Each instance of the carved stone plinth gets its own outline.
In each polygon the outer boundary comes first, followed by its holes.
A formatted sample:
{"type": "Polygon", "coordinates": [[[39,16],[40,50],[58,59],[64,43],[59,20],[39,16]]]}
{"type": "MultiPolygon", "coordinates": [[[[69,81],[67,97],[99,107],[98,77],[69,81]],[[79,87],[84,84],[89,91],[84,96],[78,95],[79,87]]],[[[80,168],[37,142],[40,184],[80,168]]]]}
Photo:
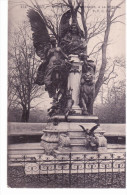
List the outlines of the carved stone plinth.
{"type": "MultiPolygon", "coordinates": [[[[44,129],[43,134],[41,138],[42,142],[41,140],[41,147],[42,145],[44,149],[46,154],[52,154],[55,149],[58,149],[58,147],[69,147],[70,143],[70,138],[69,138],[67,130],[61,130],[55,129],[55,125],[54,128],[54,129],[45,130],[44,129]]],[[[52,124],[51,125],[53,128],[52,124]]]]}
{"type": "Polygon", "coordinates": [[[97,146],[98,152],[106,152],[107,150],[107,140],[104,136],[105,131],[104,131],[99,127],[98,126],[97,130],[95,130],[94,134],[97,141],[97,146]]]}
{"type": "Polygon", "coordinates": [[[50,154],[54,152],[54,150],[56,150],[62,152],[81,152],[96,151],[100,152],[102,151],[106,151],[107,145],[107,141],[105,137],[104,136],[104,131],[99,127],[98,122],[98,117],[94,116],[87,116],[77,115],[69,116],[68,119],[69,121],[66,122],[64,115],[57,115],[53,117],[52,116],[50,123],[48,123],[46,128],[43,132],[42,140],[41,144],[44,148],[46,154],[50,154]],[[55,124],[54,126],[54,122],[55,120],[55,124]]]}
{"type": "Polygon", "coordinates": [[[41,143],[41,145],[44,149],[45,154],[49,155],[54,153],[52,152],[59,147],[58,146],[57,141],[56,143],[54,142],[48,142],[44,140],[42,140],[41,143]]]}

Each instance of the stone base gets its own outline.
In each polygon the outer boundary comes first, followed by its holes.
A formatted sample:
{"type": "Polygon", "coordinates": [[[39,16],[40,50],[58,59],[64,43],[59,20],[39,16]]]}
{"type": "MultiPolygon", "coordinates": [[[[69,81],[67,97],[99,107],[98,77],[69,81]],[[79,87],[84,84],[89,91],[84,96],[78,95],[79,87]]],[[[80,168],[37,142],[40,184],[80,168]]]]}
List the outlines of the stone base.
{"type": "Polygon", "coordinates": [[[96,125],[100,122],[99,121],[97,116],[90,116],[76,115],[72,115],[68,116],[68,121],[69,122],[65,121],[65,116],[63,115],[57,115],[53,117],[52,116],[50,124],[48,122],[46,129],[43,131],[44,133],[42,137],[42,147],[44,143],[45,152],[48,151],[48,146],[53,153],[54,149],[59,151],[60,152],[83,152],[98,151],[98,146],[100,152],[102,146],[104,150],[107,146],[107,141],[103,134],[104,134],[104,131],[99,127],[96,125]],[[55,147],[51,144],[55,142],[55,147]],[[56,122],[57,120],[57,124],[54,125],[54,121],[56,122]],[[93,131],[92,133],[91,135],[91,131],[93,131]]]}
{"type": "Polygon", "coordinates": [[[61,122],[69,122],[78,123],[76,122],[81,123],[83,123],[81,122],[86,123],[97,123],[98,125],[99,121],[99,120],[97,116],[85,116],[78,114],[80,115],[74,114],[76,115],[69,115],[67,119],[67,121],[66,120],[65,116],[63,115],[56,115],[52,117],[51,118],[50,120],[51,122],[56,121],[59,123],[61,122]]]}
{"type": "Polygon", "coordinates": [[[75,114],[80,114],[81,116],[82,112],[82,109],[78,106],[74,106],[76,105],[72,106],[72,110],[74,110],[75,114]]]}
{"type": "Polygon", "coordinates": [[[43,140],[41,142],[41,146],[44,148],[45,154],[49,155],[53,153],[54,151],[55,150],[56,150],[58,146],[57,142],[54,142],[50,143],[52,142],[47,142],[43,140]]]}
{"type": "Polygon", "coordinates": [[[98,151],[99,153],[103,153],[107,152],[107,147],[98,147],[98,151]]]}
{"type": "Polygon", "coordinates": [[[59,154],[64,153],[71,153],[72,152],[71,147],[58,147],[56,151],[55,149],[54,152],[57,153],[58,151],[59,154]]]}
{"type": "Polygon", "coordinates": [[[75,151],[70,150],[72,151],[66,150],[62,149],[64,150],[54,150],[54,155],[60,155],[64,154],[62,155],[69,154],[80,154],[78,155],[83,154],[97,154],[101,153],[108,154],[108,151],[105,149],[103,152],[100,148],[99,152],[98,150],[94,151],[90,150],[89,151],[87,150],[79,150],[81,151],[73,150],[75,151]]]}
{"type": "Polygon", "coordinates": [[[50,154],[54,152],[53,151],[59,147],[59,145],[64,146],[69,145],[70,141],[69,137],[68,136],[68,132],[67,130],[57,129],[59,130],[55,129],[48,129],[47,131],[47,129],[43,131],[43,134],[41,138],[42,142],[41,140],[41,144],[44,149],[46,154],[50,154]]]}

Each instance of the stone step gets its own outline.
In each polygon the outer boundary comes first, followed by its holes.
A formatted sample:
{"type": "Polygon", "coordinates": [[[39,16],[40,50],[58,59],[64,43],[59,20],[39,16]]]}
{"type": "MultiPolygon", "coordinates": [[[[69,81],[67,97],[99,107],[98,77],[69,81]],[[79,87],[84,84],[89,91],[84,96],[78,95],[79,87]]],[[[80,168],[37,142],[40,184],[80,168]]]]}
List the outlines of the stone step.
{"type": "Polygon", "coordinates": [[[30,154],[42,154],[44,153],[44,149],[41,145],[40,143],[26,143],[24,144],[14,144],[8,145],[8,153],[9,155],[14,154],[12,155],[21,154],[25,155],[30,154]]]}
{"type": "MultiPolygon", "coordinates": [[[[124,145],[118,144],[108,144],[107,147],[107,152],[125,152],[126,148],[127,147],[123,144],[124,145]]],[[[76,143],[78,144],[71,143],[71,151],[74,152],[84,152],[82,151],[87,152],[91,152],[89,151],[86,149],[85,150],[85,145],[80,143],[81,144],[76,143]]]]}
{"type": "MultiPolygon", "coordinates": [[[[126,146],[125,145],[115,144],[108,144],[107,149],[107,151],[103,153],[107,154],[106,153],[108,154],[111,153],[119,153],[120,154],[124,152],[125,154],[126,150],[126,146]]],[[[55,153],[58,154],[70,154],[68,153],[75,154],[81,154],[79,153],[84,154],[88,153],[91,154],[96,154],[99,152],[97,151],[84,151],[84,146],[80,144],[80,145],[82,148],[83,146],[82,151],[77,151],[79,150],[75,151],[70,151],[72,152],[68,151],[64,151],[62,152],[58,150],[55,150],[55,153]]]]}
{"type": "Polygon", "coordinates": [[[89,151],[84,147],[86,146],[82,143],[78,144],[80,143],[71,143],[71,151],[74,152],[78,152],[89,151]]]}
{"type": "MultiPolygon", "coordinates": [[[[25,144],[13,144],[8,146],[8,154],[11,155],[27,155],[44,154],[44,149],[41,145],[40,143],[29,143],[25,144]]],[[[108,144],[107,147],[107,152],[112,152],[110,153],[115,152],[125,152],[126,147],[124,146],[126,145],[116,144],[108,144]]],[[[95,153],[98,151],[85,151],[84,148],[84,144],[71,144],[72,152],[95,152],[95,153]]]]}
{"type": "Polygon", "coordinates": [[[71,143],[74,144],[85,144],[86,142],[86,138],[82,136],[83,137],[78,137],[80,136],[76,137],[70,137],[71,143]]]}
{"type": "Polygon", "coordinates": [[[80,130],[76,131],[67,131],[69,132],[69,136],[72,137],[84,137],[85,133],[82,131],[78,131],[80,130]]]}

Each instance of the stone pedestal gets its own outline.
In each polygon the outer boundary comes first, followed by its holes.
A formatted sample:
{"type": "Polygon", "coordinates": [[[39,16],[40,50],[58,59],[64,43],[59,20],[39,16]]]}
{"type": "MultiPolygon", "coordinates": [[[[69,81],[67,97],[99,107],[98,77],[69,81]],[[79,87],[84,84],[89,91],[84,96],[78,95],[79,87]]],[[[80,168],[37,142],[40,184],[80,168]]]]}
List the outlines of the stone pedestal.
{"type": "Polygon", "coordinates": [[[67,130],[61,129],[55,129],[55,125],[54,128],[54,129],[45,130],[44,129],[43,134],[41,138],[42,142],[41,140],[41,147],[42,145],[44,149],[46,154],[50,154],[49,155],[53,153],[56,148],[57,150],[59,146],[60,147],[69,146],[70,142],[69,142],[70,140],[69,139],[67,130]],[[64,141],[65,142],[65,146],[64,143],[64,141]],[[66,143],[67,142],[68,140],[68,143],[66,143]]]}
{"type": "Polygon", "coordinates": [[[80,87],[80,83],[82,72],[82,68],[83,62],[79,60],[78,55],[70,55],[71,61],[72,61],[72,65],[71,69],[69,73],[68,80],[68,90],[71,90],[72,94],[72,99],[74,100],[74,104],[73,104],[72,108],[75,112],[76,113],[81,114],[82,111],[80,107],[79,108],[79,103],[80,87]]]}
{"type": "Polygon", "coordinates": [[[69,116],[69,121],[67,122],[66,123],[64,115],[59,115],[51,118],[51,122],[47,124],[47,126],[43,133],[41,145],[44,147],[45,151],[46,154],[50,154],[57,150],[57,151],[62,152],[83,152],[96,151],[100,152],[102,151],[106,151],[107,145],[107,141],[105,137],[104,136],[104,131],[98,127],[95,130],[93,134],[89,134],[89,132],[92,128],[97,126],[98,122],[98,117],[94,116],[89,116],[75,115],[69,116]],[[54,120],[56,121],[57,119],[57,124],[56,122],[54,126],[54,120]],[[84,131],[82,127],[82,125],[85,129],[84,131]]]}

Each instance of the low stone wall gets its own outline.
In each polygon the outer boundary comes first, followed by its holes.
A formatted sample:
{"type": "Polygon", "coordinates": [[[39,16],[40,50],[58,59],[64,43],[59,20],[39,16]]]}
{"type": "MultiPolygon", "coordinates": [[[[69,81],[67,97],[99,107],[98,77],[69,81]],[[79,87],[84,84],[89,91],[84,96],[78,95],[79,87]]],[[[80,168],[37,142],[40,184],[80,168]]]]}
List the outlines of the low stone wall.
{"type": "MultiPolygon", "coordinates": [[[[48,123],[17,123],[9,122],[8,125],[8,134],[9,136],[18,135],[42,135],[43,130],[44,130],[47,124],[48,123]]],[[[120,136],[125,137],[126,131],[126,124],[100,124],[100,126],[105,132],[105,136],[120,136]]]]}
{"type": "Polygon", "coordinates": [[[23,123],[9,122],[8,125],[8,135],[13,135],[11,136],[16,135],[38,135],[42,134],[43,129],[45,129],[45,128],[47,124],[48,123],[23,123]]]}

